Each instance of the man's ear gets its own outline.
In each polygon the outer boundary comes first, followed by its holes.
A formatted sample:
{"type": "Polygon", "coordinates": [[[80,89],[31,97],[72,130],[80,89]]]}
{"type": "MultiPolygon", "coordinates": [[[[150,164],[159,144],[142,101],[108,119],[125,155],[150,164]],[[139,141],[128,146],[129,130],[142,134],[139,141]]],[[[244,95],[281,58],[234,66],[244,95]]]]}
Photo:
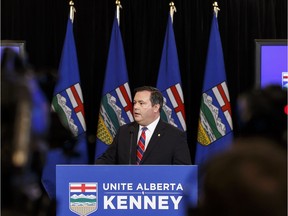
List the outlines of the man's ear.
{"type": "Polygon", "coordinates": [[[160,105],[159,104],[155,104],[153,107],[153,111],[155,112],[159,112],[160,109],[160,105]]]}

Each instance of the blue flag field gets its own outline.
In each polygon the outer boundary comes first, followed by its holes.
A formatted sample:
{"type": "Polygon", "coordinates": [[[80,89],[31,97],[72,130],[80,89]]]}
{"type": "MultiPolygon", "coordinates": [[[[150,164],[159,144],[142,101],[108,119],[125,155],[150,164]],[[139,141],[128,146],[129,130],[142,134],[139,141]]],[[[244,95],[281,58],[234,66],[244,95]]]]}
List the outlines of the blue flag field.
{"type": "Polygon", "coordinates": [[[117,131],[120,126],[133,121],[132,108],[132,101],[128,78],[128,75],[124,50],[120,29],[118,23],[116,16],[115,16],[112,29],[111,36],[110,44],[107,63],[104,83],[102,92],[102,96],[99,114],[97,132],[96,147],[95,158],[97,158],[103,154],[104,152],[112,142],[115,135],[117,131]]]}
{"type": "Polygon", "coordinates": [[[42,183],[50,198],[56,198],[56,165],[63,164],[88,164],[88,157],[86,137],[86,128],[82,92],[80,84],[80,80],[77,56],[73,32],[73,25],[71,20],[69,17],[67,24],[67,28],[59,68],[59,78],[54,90],[54,96],[52,102],[52,108],[59,116],[63,125],[71,131],[74,137],[77,137],[77,142],[74,148],[75,156],[72,156],[65,154],[62,148],[50,149],[46,157],[46,163],[43,169],[42,178],[42,183]]]}
{"type": "Polygon", "coordinates": [[[228,148],[233,138],[233,130],[231,114],[231,110],[229,94],[227,85],[225,68],[222,47],[217,18],[215,14],[214,14],[211,27],[207,58],[206,65],[202,95],[197,140],[195,164],[200,165],[202,164],[213,155],[228,148]]]}
{"type": "Polygon", "coordinates": [[[163,109],[161,113],[161,118],[165,121],[186,132],[185,110],[184,103],[184,98],[182,88],[180,71],[179,66],[177,50],[173,28],[171,16],[169,15],[162,54],[159,71],[157,82],[157,87],[162,93],[164,97],[164,102],[163,109]]]}

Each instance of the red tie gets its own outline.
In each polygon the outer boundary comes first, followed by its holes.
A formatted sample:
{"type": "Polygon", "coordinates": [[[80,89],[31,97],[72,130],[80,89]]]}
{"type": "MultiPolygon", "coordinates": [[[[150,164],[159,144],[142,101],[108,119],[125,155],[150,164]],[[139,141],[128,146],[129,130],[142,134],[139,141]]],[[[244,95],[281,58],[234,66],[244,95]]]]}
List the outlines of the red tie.
{"type": "Polygon", "coordinates": [[[143,126],[142,131],[140,138],[138,142],[137,151],[137,162],[138,166],[139,164],[142,159],[145,149],[145,143],[146,137],[145,132],[147,129],[148,128],[144,127],[143,126]]]}

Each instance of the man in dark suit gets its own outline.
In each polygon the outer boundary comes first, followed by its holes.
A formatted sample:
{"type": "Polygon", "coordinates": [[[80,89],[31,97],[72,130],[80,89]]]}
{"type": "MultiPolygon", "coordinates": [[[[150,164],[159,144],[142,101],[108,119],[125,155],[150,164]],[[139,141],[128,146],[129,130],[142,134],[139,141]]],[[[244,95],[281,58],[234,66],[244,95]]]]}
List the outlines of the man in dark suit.
{"type": "Polygon", "coordinates": [[[144,86],[139,88],[135,89],[135,94],[133,102],[133,110],[134,122],[121,126],[118,131],[112,143],[103,155],[96,160],[96,164],[152,164],[157,165],[161,164],[166,165],[191,165],[191,158],[185,133],[179,129],[165,122],[160,119],[160,114],[163,104],[163,97],[161,92],[156,88],[148,86],[144,86]],[[145,132],[146,137],[145,138],[143,150],[143,155],[139,156],[137,145],[139,139],[140,139],[143,127],[148,128],[145,132]]]}

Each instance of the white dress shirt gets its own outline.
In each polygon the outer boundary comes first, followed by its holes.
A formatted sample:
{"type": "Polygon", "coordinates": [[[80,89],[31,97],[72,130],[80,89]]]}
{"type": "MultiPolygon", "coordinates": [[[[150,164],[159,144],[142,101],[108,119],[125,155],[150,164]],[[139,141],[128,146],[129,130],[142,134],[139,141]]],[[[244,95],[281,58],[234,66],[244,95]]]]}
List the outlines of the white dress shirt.
{"type": "MultiPolygon", "coordinates": [[[[147,147],[151,138],[156,127],[160,119],[160,115],[157,119],[147,126],[146,125],[147,129],[145,132],[146,137],[145,144],[145,151],[147,147]]],[[[138,134],[138,139],[136,140],[139,140],[142,132],[142,128],[146,126],[140,126],[138,134]]]]}

